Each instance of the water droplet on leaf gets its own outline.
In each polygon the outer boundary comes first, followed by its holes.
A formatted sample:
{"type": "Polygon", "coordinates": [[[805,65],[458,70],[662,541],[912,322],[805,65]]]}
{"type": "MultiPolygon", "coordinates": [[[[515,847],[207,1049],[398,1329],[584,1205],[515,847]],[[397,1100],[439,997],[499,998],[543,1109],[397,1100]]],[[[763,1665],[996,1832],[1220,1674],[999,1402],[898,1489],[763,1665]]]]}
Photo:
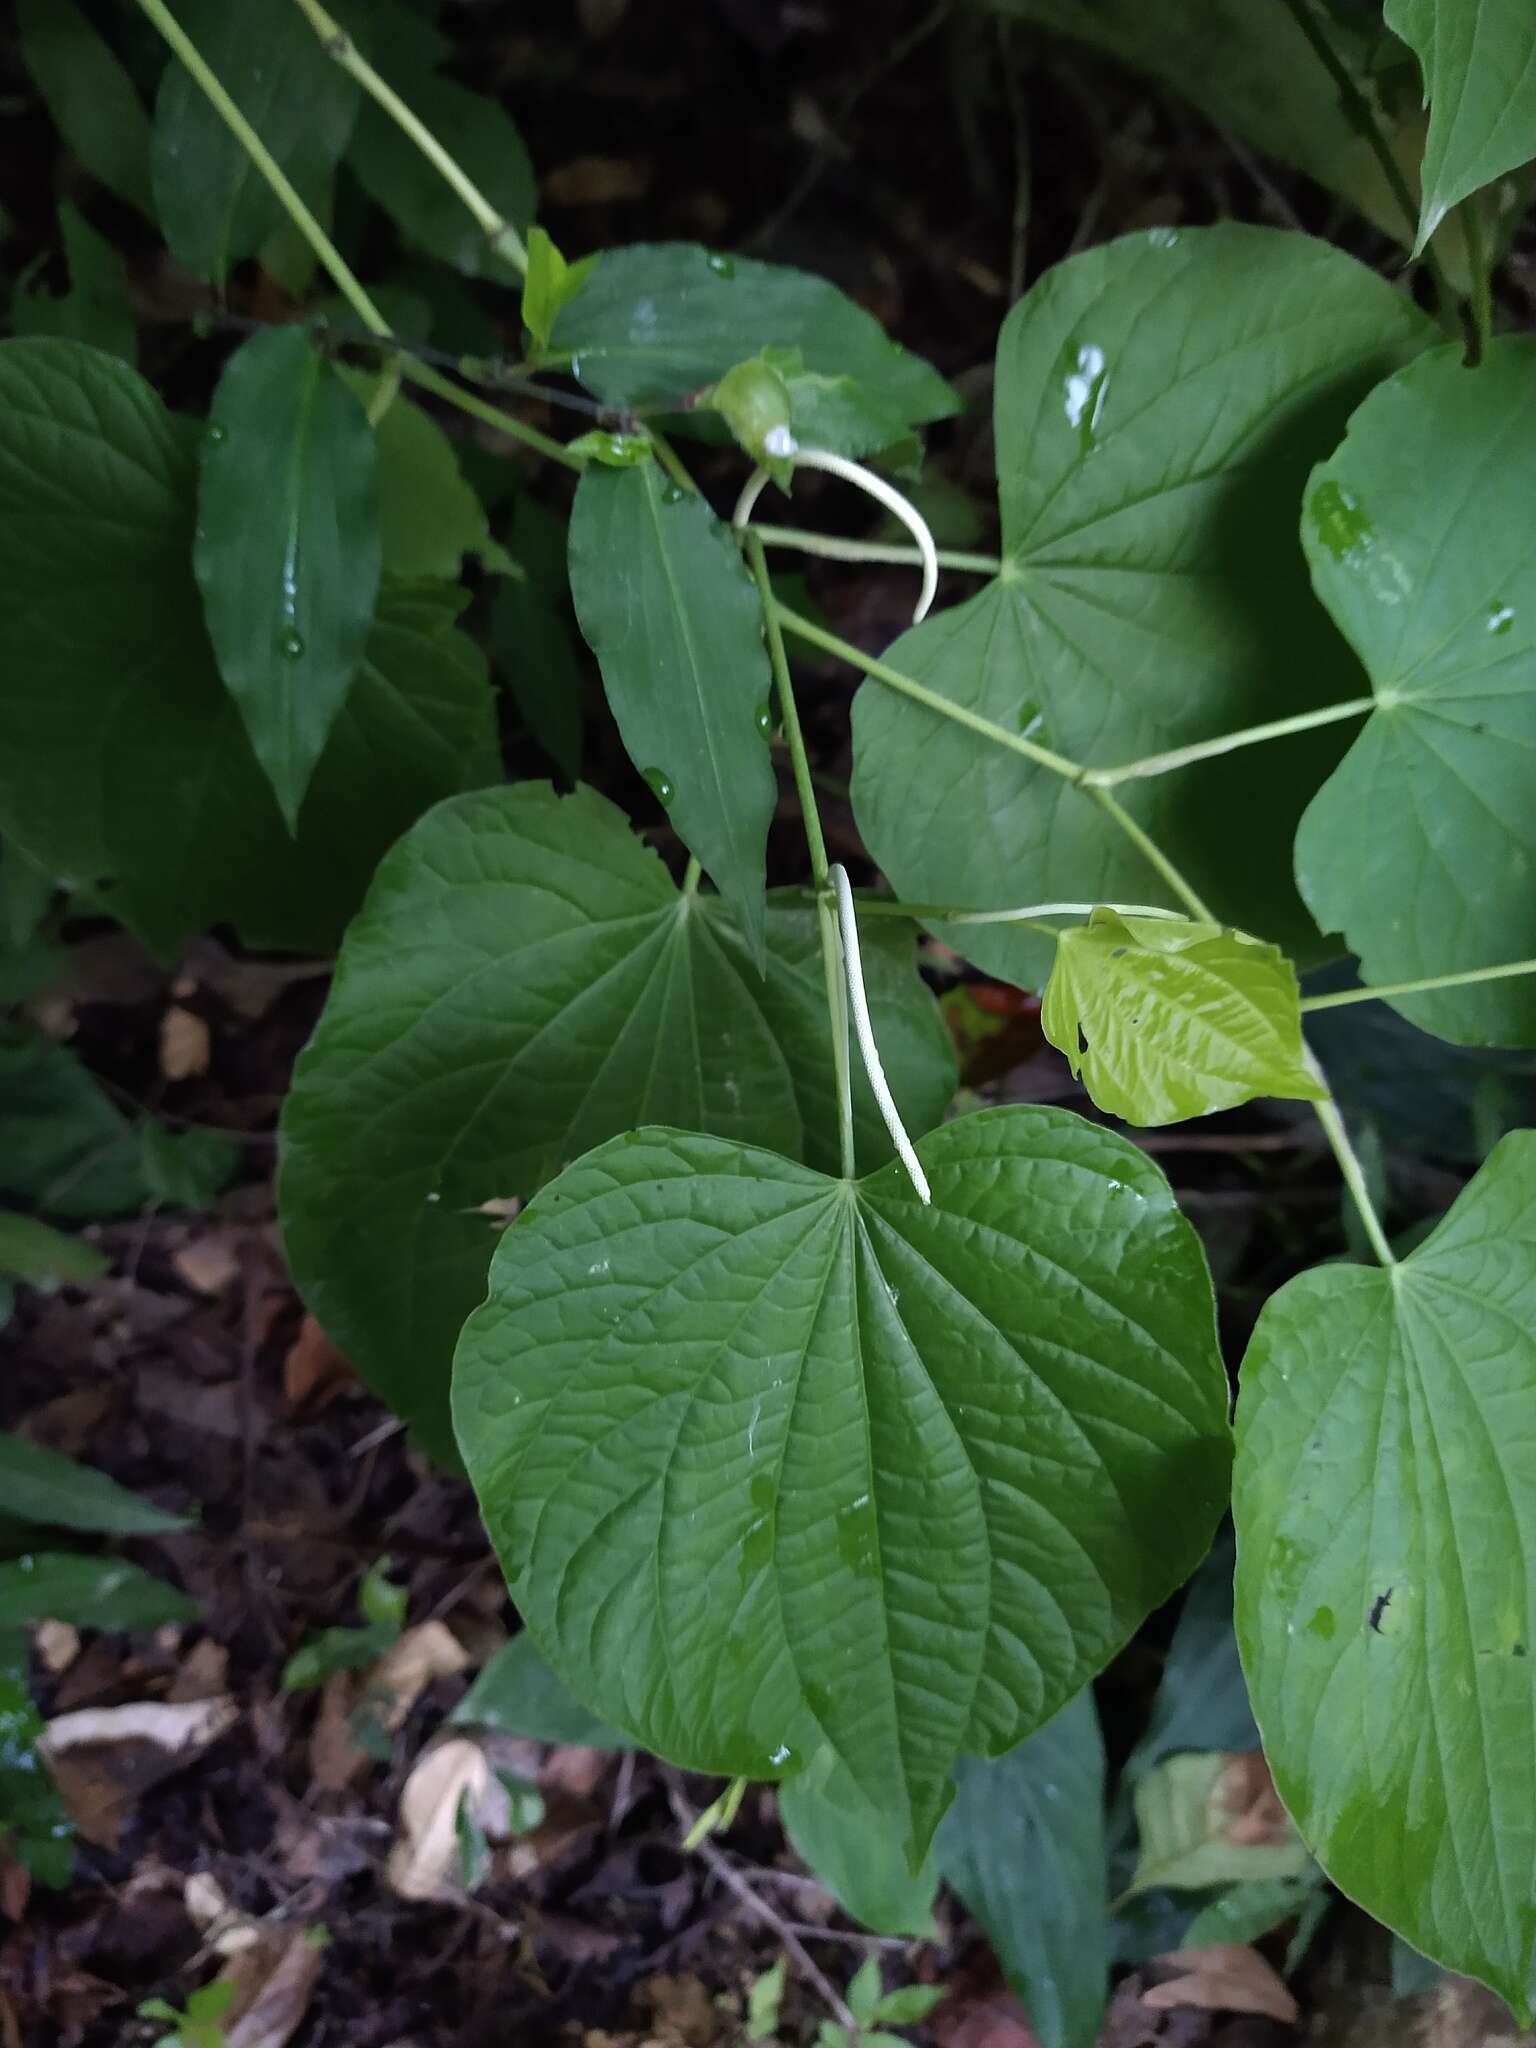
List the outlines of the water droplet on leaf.
{"type": "Polygon", "coordinates": [[[755,720],[760,734],[766,739],[771,738],[774,730],[774,721],[770,704],[765,700],[757,706],[755,713],[755,720]]]}
{"type": "Polygon", "coordinates": [[[681,502],[688,495],[680,484],[669,482],[662,487],[660,494],[661,502],[666,505],[675,505],[681,502]]]}
{"type": "Polygon", "coordinates": [[[207,442],[211,445],[217,446],[225,441],[227,437],[226,429],[218,423],[210,422],[207,426],[205,435],[207,442]]]}
{"type": "Polygon", "coordinates": [[[718,276],[729,279],[735,276],[735,263],[730,257],[718,254],[712,254],[707,258],[708,268],[718,276]]]}
{"type": "Polygon", "coordinates": [[[1515,615],[1515,607],[1505,604],[1490,609],[1487,618],[1487,631],[1499,635],[1506,634],[1511,628],[1515,615]]]}
{"type": "Polygon", "coordinates": [[[670,807],[675,795],[675,786],[671,779],[660,769],[652,768],[643,771],[643,778],[663,807],[670,807]]]}
{"type": "Polygon", "coordinates": [[[296,630],[290,629],[279,638],[278,651],[285,660],[296,661],[305,653],[305,644],[300,634],[296,630]]]}

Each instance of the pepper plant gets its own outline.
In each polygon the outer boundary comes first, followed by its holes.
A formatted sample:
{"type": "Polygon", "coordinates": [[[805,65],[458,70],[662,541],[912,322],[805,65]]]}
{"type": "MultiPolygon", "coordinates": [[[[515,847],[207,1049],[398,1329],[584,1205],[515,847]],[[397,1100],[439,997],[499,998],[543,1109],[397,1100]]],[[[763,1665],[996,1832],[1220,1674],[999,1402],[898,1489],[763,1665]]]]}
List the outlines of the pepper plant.
{"type": "Polygon", "coordinates": [[[1422,208],[1376,83],[1329,6],[1276,0],[1246,26],[1348,131],[1439,304],[1303,233],[1234,225],[1137,233],[1061,261],[1002,321],[993,378],[1000,553],[940,555],[886,459],[960,406],[955,390],[826,281],[677,243],[564,256],[533,221],[533,173],[506,113],[448,76],[432,21],[399,2],[123,0],[167,46],[154,112],[70,0],[22,8],[28,61],[75,153],[215,289],[250,256],[284,279],[295,317],[239,334],[201,425],[166,409],[105,315],[113,252],[61,211],[71,283],[0,350],[7,688],[0,703],[0,829],[35,865],[110,909],[164,955],[212,920],[260,946],[341,946],[335,983],[283,1114],[280,1206],[297,1284],[345,1352],[434,1452],[467,1468],[525,1624],[560,1680],[604,1724],[694,1770],[820,1789],[901,1835],[916,1870],[970,1760],[1002,1757],[1054,1719],[1200,1562],[1229,1504],[1237,1525],[1237,1623],[1254,1710],[1281,1794],[1326,1872],[1420,1949],[1528,2008],[1536,1913],[1536,1142],[1505,1136],[1427,1240],[1395,1248],[1304,1027],[1309,1010],[1376,1000],[1456,1046],[1536,1045],[1536,576],[1528,526],[1536,437],[1536,342],[1493,333],[1488,278],[1515,169],[1536,149],[1536,35],[1524,0],[1395,0],[1389,51],[1428,85],[1422,208]],[[1235,1449],[1205,1257],[1160,1170],[1130,1136],[1062,1109],[1017,1104],[946,1118],[955,1073],[935,1002],[915,969],[920,929],[994,977],[1044,993],[1043,1023],[1103,1113],[1148,1126],[1278,1096],[1319,1117],[1374,1258],[1304,1273],[1266,1306],[1240,1373],[1235,1449]],[[591,788],[502,779],[483,658],[458,624],[470,556],[511,628],[515,700],[558,757],[580,741],[534,496],[500,542],[425,399],[467,415],[557,480],[569,471],[568,588],[624,748],[655,799],[633,818],[591,788]],[[515,366],[425,344],[410,294],[368,290],[324,224],[338,178],[412,249],[520,297],[526,352],[515,366]],[[854,667],[852,805],[879,886],[856,892],[827,855],[788,654],[797,645],[854,667]],[[916,623],[876,657],[784,601],[767,550],[796,549],[922,573],[916,623]],[[758,506],[809,468],[875,495],[914,531],[910,550],[764,524],[758,506]],[[779,734],[806,839],[803,888],[765,888],[779,734]],[[674,444],[702,430],[742,452],[735,511],[712,506],[674,444]],[[571,442],[531,425],[522,400],[558,387],[591,417],[571,442]],[[1349,951],[1361,985],[1303,999],[1297,972],[1349,951]],[[662,814],[690,859],[679,882],[639,835],[662,814]],[[98,83],[91,122],[62,82],[85,63],[98,83]]]}

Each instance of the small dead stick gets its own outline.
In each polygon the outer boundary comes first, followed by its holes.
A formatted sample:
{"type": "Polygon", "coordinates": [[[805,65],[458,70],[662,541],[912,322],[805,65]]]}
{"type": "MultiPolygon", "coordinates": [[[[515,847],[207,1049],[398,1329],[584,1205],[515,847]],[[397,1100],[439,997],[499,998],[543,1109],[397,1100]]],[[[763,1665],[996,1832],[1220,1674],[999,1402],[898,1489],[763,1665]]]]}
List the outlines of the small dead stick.
{"type": "MultiPolygon", "coordinates": [[[[695,1851],[705,1862],[707,1867],[757,1917],[773,1930],[785,1951],[801,1975],[810,1983],[854,2044],[859,2041],[861,2029],[846,2001],[813,1959],[788,1922],[752,1886],[706,1836],[695,1843],[695,1851]]],[[[671,1809],[686,1834],[691,1831],[699,1817],[687,1801],[673,1772],[664,1772],[671,1809]]]]}

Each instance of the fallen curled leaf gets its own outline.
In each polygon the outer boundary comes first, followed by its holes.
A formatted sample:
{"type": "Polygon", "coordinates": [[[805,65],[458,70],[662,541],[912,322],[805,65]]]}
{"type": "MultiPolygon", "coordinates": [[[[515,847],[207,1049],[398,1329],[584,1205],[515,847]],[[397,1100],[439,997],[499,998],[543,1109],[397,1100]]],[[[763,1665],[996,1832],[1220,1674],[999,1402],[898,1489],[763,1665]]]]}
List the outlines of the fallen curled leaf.
{"type": "Polygon", "coordinates": [[[651,166],[624,159],[592,155],[575,159],[550,171],[542,181],[546,197],[556,205],[579,207],[640,199],[649,191],[652,179],[651,166]]]}
{"type": "Polygon", "coordinates": [[[481,1745],[467,1738],[452,1738],[427,1751],[413,1769],[401,1794],[398,1835],[387,1862],[387,1880],[400,1897],[417,1900],[441,1900],[459,1893],[459,1817],[461,1810],[489,1840],[505,1839],[510,1822],[510,1800],[481,1745]]]}
{"type": "Polygon", "coordinates": [[[1204,2010],[1263,2015],[1286,2024],[1296,2024],[1300,2012],[1295,2000],[1275,1970],[1253,1948],[1233,1943],[1178,1951],[1157,1959],[1160,1966],[1177,1974],[1142,1991],[1140,2004],[1155,2011],[1190,2005],[1204,2010]]]}
{"type": "Polygon", "coordinates": [[[1212,1791],[1211,1812],[1217,1831],[1238,1846],[1285,1844],[1292,1836],[1294,1826],[1276,1791],[1268,1763],[1262,1752],[1233,1753],[1212,1791]]]}
{"type": "Polygon", "coordinates": [[[129,1812],[145,1792],[194,1761],[240,1717],[235,1701],[226,1695],[181,1703],[137,1702],[109,1708],[83,1709],[56,1717],[46,1725],[38,1746],[47,1761],[61,1798],[82,1836],[98,1846],[115,1850],[129,1812]]]}
{"type": "Polygon", "coordinates": [[[306,1312],[296,1338],[284,1359],[283,1378],[285,1400],[290,1413],[307,1408],[318,1412],[355,1376],[351,1367],[313,1316],[306,1312]]]}
{"type": "Polygon", "coordinates": [[[949,1996],[931,2014],[925,2026],[938,2048],[1041,2048],[1019,1997],[1007,1986],[991,1951],[983,1951],[954,1975],[949,1996]]]}
{"type": "Polygon", "coordinates": [[[308,1743],[308,1762],[313,1783],[318,1790],[329,1793],[342,1792],[370,1761],[352,1734],[352,1716],[358,1694],[358,1682],[354,1673],[342,1671],[334,1673],[323,1685],[319,1709],[308,1743]]]}
{"type": "Polygon", "coordinates": [[[323,1962],[323,1950],[303,1929],[263,1937],[233,1960],[219,1980],[235,1984],[235,1997],[221,2023],[225,2048],[286,2048],[305,2018],[323,1962]]]}
{"type": "Polygon", "coordinates": [[[406,1630],[371,1668],[365,1687],[385,1727],[393,1732],[401,1726],[421,1693],[437,1679],[458,1676],[470,1667],[471,1658],[448,1627],[441,1620],[429,1620],[406,1630]]]}
{"type": "Polygon", "coordinates": [[[239,1275],[240,1263],[237,1246],[232,1238],[222,1233],[209,1233],[195,1238],[171,1254],[171,1263],[179,1278],[197,1293],[210,1297],[218,1296],[239,1275]]]}
{"type": "Polygon", "coordinates": [[[179,1005],[171,1005],[162,1016],[159,1037],[159,1062],[162,1075],[169,1081],[179,1081],[207,1074],[211,1060],[211,1036],[207,1022],[195,1013],[179,1005]]]}

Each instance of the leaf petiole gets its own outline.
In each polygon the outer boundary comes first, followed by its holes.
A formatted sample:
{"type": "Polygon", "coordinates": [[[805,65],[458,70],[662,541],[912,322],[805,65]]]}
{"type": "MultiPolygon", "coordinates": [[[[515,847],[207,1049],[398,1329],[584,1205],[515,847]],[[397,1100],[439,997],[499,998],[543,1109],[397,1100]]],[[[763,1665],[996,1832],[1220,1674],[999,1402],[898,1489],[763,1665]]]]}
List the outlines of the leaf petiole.
{"type": "Polygon", "coordinates": [[[931,1204],[931,1189],[889,1087],[873,1031],[865,991],[854,901],[845,868],[838,862],[829,871],[835,889],[848,994],[854,1027],[870,1087],[899,1157],[923,1205],[931,1204]]]}
{"type": "Polygon", "coordinates": [[[527,250],[516,230],[501,215],[429,129],[363,56],[345,30],[318,0],[294,0],[309,21],[328,56],[347,72],[429,161],[475,219],[494,252],[525,274],[528,266],[527,250]]]}
{"type": "MultiPolygon", "coordinates": [[[[759,534],[766,546],[790,549],[829,560],[921,567],[923,557],[919,549],[904,544],[857,540],[807,530],[753,522],[753,530],[759,534]]],[[[1000,557],[993,555],[938,549],[934,551],[939,568],[985,575],[998,575],[1005,565],[1000,557]]]]}
{"type": "MultiPolygon", "coordinates": [[[[819,470],[849,482],[886,508],[914,535],[922,570],[922,581],[912,623],[920,623],[930,608],[937,590],[939,562],[930,526],[910,500],[868,467],[826,450],[802,448],[790,442],[784,451],[796,466],[819,470]]],[[[753,506],[770,478],[767,470],[758,466],[748,477],[733,511],[731,524],[739,531],[747,526],[753,506]]]]}
{"type": "Polygon", "coordinates": [[[1334,704],[1240,730],[1117,765],[1088,769],[1081,779],[1085,787],[1109,788],[1129,780],[1158,776],[1248,746],[1294,735],[1371,712],[1396,699],[1383,695],[1370,695],[1334,704]]]}
{"type": "Polygon", "coordinates": [[[1403,996],[1515,977],[1536,972],[1536,960],[1529,959],[1517,962],[1388,984],[1365,986],[1304,998],[1300,1007],[1304,1013],[1331,1009],[1368,1000],[1387,1000],[1403,996]]]}

